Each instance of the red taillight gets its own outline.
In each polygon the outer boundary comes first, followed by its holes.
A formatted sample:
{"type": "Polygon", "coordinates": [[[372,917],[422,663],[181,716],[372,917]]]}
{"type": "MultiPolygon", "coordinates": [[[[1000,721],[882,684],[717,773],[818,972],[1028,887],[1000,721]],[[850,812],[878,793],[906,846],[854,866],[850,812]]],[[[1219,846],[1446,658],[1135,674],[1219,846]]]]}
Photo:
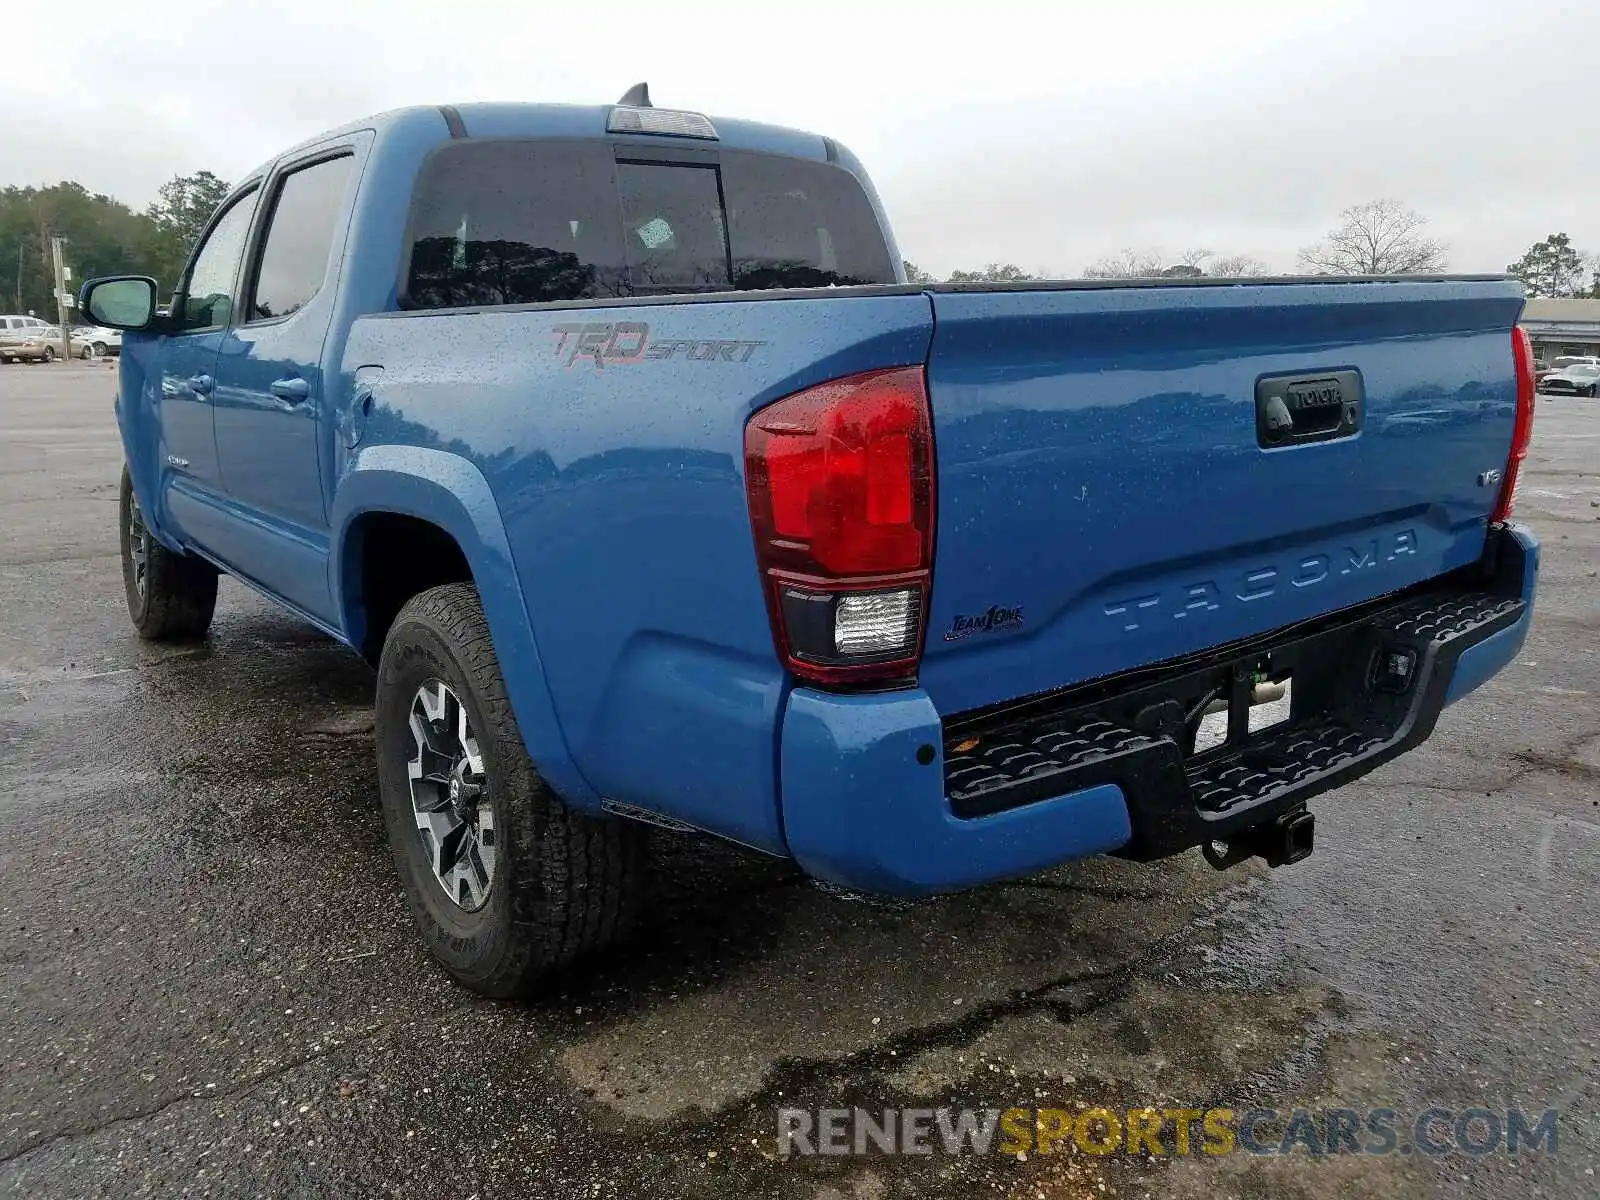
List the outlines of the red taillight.
{"type": "Polygon", "coordinates": [[[910,367],[871,372],[826,382],[775,402],[750,418],[745,437],[747,495],[775,641],[785,663],[797,676],[820,683],[878,683],[914,677],[920,654],[933,547],[934,511],[931,422],[922,368],[910,367]]]}
{"type": "Polygon", "coordinates": [[[1533,425],[1536,389],[1532,347],[1527,331],[1519,326],[1514,328],[1512,336],[1516,386],[1516,408],[1512,443],[1496,504],[1490,519],[1492,524],[1507,521],[1513,512],[1521,469],[1530,445],[1533,425]]]}

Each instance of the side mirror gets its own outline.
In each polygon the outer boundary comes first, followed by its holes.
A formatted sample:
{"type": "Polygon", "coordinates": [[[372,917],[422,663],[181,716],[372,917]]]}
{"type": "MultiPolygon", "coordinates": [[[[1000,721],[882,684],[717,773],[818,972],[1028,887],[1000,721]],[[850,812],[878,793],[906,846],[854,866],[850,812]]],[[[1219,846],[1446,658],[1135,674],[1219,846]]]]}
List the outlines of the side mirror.
{"type": "Polygon", "coordinates": [[[80,292],[79,309],[98,325],[129,331],[143,330],[149,326],[156,314],[157,300],[157,285],[154,279],[141,276],[100,277],[86,282],[80,292]]]}

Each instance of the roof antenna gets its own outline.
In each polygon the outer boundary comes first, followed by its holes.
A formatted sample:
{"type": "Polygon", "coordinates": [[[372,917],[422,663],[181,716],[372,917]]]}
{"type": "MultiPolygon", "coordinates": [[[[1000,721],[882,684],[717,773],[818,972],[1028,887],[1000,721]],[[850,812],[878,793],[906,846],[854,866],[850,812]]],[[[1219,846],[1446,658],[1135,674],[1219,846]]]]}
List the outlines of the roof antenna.
{"type": "Polygon", "coordinates": [[[646,82],[640,82],[629,89],[617,103],[624,106],[648,108],[652,106],[646,82]]]}

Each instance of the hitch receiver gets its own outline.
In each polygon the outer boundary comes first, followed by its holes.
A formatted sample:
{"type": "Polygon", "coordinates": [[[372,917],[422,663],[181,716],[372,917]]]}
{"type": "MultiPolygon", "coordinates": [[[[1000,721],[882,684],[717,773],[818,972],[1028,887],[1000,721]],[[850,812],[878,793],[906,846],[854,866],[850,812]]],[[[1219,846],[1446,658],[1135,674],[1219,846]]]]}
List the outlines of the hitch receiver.
{"type": "Polygon", "coordinates": [[[1314,816],[1303,807],[1281,814],[1273,820],[1245,829],[1228,842],[1209,841],[1202,844],[1202,852],[1208,863],[1218,870],[1228,869],[1252,857],[1260,857],[1273,868],[1298,862],[1309,856],[1314,848],[1314,816]]]}

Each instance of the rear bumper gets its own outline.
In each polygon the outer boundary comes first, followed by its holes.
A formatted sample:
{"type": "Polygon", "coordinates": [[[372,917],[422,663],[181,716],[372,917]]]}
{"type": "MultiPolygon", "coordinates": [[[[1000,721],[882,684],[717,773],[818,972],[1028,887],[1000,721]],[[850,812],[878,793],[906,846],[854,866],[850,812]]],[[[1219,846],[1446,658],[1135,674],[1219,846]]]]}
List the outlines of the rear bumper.
{"type": "Polygon", "coordinates": [[[1527,530],[1515,526],[1492,534],[1483,563],[1424,589],[1209,653],[993,711],[943,720],[925,691],[848,697],[797,688],[789,699],[780,739],[783,828],[791,853],[810,874],[856,890],[895,894],[947,891],[1036,872],[1065,861],[1109,851],[1144,859],[1161,857],[1271,820],[1403,753],[1428,737],[1442,708],[1481,685],[1516,657],[1530,625],[1538,564],[1538,542],[1527,530]],[[1225,685],[1247,666],[1293,669],[1296,711],[1285,725],[1238,739],[1204,756],[1185,758],[1166,716],[1225,685]],[[1373,673],[1393,652],[1412,662],[1403,688],[1373,673]]]}

